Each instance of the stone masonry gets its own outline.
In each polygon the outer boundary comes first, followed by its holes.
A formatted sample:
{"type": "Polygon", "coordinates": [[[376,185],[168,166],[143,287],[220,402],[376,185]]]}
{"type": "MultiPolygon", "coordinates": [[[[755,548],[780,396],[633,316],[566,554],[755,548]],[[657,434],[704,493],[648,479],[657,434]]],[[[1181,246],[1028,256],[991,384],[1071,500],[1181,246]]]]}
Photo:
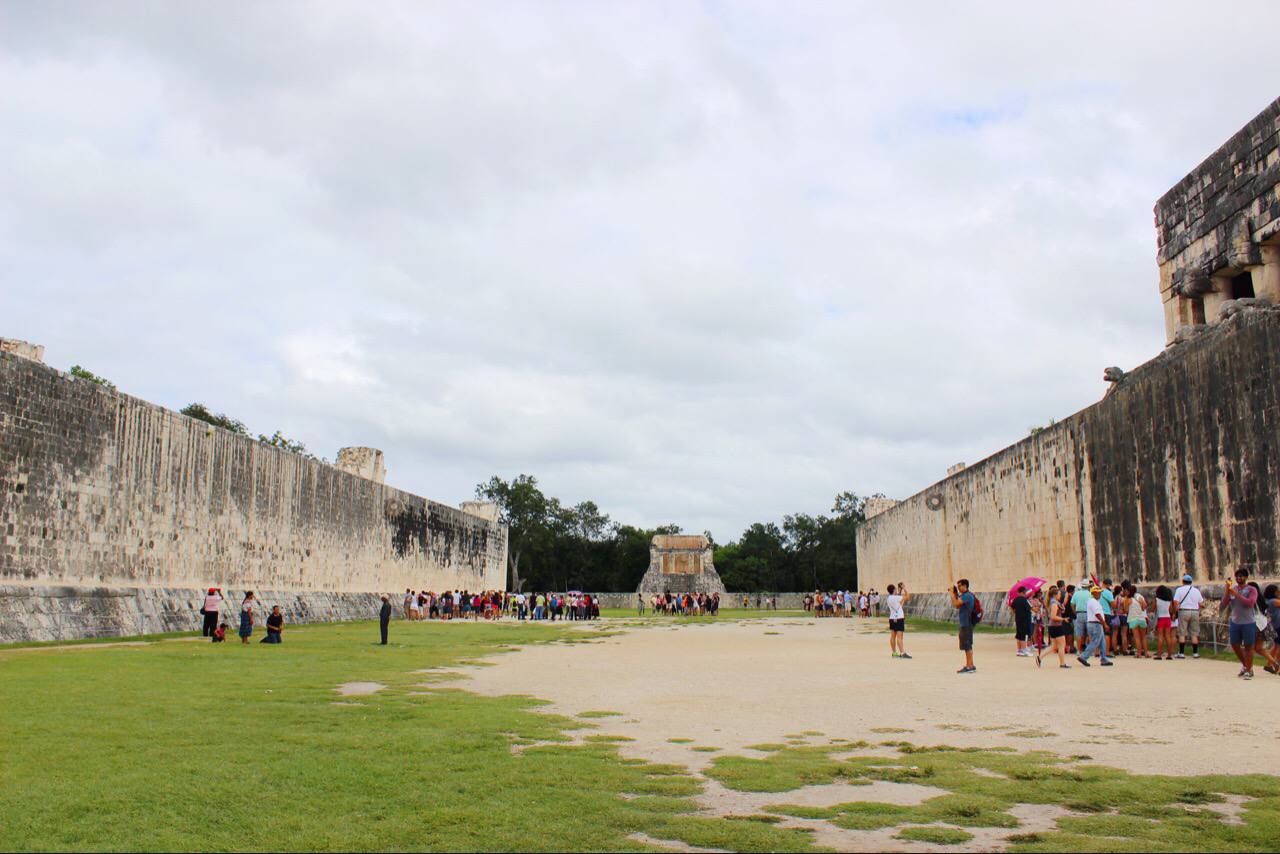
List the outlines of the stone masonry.
{"type": "Polygon", "coordinates": [[[1280,577],[1280,231],[1280,103],[1278,99],[1162,198],[1156,206],[1160,275],[1170,345],[1160,356],[1129,372],[1109,367],[1104,375],[1111,388],[1100,402],[942,480],[860,525],[857,541],[860,586],[880,589],[903,580],[917,594],[940,593],[965,576],[978,591],[1007,591],[1011,582],[1028,575],[1075,581],[1089,573],[1148,584],[1170,582],[1190,571],[1200,583],[1216,583],[1240,566],[1262,580],[1280,577]]]}
{"type": "Polygon", "coordinates": [[[1276,100],[1162,197],[1155,207],[1161,292],[1168,340],[1174,341],[1180,329],[1219,322],[1230,310],[1230,301],[1261,299],[1280,305],[1280,145],[1280,99],[1276,100]]]}
{"type": "Polygon", "coordinates": [[[369,602],[380,593],[402,593],[404,589],[505,589],[506,531],[494,511],[475,505],[467,512],[384,485],[382,452],[367,448],[344,456],[343,468],[282,450],[57,371],[6,346],[0,360],[0,642],[190,629],[198,592],[211,585],[234,591],[272,591],[279,604],[292,606],[291,618],[370,618],[369,602]]]}
{"type": "Polygon", "coordinates": [[[713,548],[706,536],[674,535],[657,535],[652,539],[650,565],[636,592],[646,596],[661,593],[719,593],[723,597],[727,592],[713,564],[713,548]]]}

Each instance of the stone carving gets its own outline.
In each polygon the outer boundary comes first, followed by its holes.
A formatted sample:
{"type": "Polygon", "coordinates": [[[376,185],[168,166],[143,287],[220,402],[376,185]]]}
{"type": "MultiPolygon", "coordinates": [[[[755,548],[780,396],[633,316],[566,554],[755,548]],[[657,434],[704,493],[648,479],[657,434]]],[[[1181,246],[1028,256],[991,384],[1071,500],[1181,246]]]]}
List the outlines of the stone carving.
{"type": "Polygon", "coordinates": [[[726,590],[714,567],[712,546],[706,536],[694,535],[657,535],[652,540],[650,552],[650,565],[637,590],[638,594],[649,595],[660,593],[716,593],[725,594],[726,590]]]}

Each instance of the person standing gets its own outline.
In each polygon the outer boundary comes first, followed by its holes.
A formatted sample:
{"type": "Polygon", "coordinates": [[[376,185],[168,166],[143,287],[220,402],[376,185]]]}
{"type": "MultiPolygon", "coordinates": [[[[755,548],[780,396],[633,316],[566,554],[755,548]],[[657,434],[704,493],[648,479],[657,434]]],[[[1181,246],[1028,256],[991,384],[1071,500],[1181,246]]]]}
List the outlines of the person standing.
{"type": "Polygon", "coordinates": [[[1174,591],[1173,600],[1173,618],[1177,625],[1178,652],[1174,658],[1185,659],[1186,641],[1190,638],[1192,646],[1192,658],[1199,659],[1198,649],[1200,638],[1200,613],[1204,600],[1202,593],[1193,584],[1193,576],[1188,573],[1182,577],[1183,584],[1174,591]]]}
{"type": "Polygon", "coordinates": [[[243,599],[240,614],[239,636],[243,645],[247,645],[252,634],[254,623],[253,609],[254,595],[253,591],[248,591],[243,599]]]}
{"type": "Polygon", "coordinates": [[[1157,650],[1156,659],[1172,660],[1174,656],[1174,631],[1172,626],[1173,604],[1174,596],[1173,592],[1167,585],[1161,585],[1156,588],[1154,603],[1155,609],[1157,644],[1157,650]]]}
{"type": "Polygon", "coordinates": [[[202,637],[211,637],[217,628],[220,614],[220,610],[223,599],[218,588],[210,587],[207,592],[201,612],[203,616],[202,637]]]}
{"type": "Polygon", "coordinates": [[[1030,602],[1027,597],[1028,587],[1020,586],[1012,603],[1015,620],[1016,655],[1020,657],[1026,657],[1030,655],[1028,644],[1032,630],[1032,610],[1030,602]]]}
{"type": "Polygon", "coordinates": [[[1255,617],[1258,595],[1257,590],[1248,584],[1248,570],[1241,568],[1234,573],[1235,582],[1227,581],[1221,607],[1230,610],[1229,639],[1231,646],[1242,666],[1238,676],[1249,681],[1253,678],[1253,658],[1257,635],[1255,617]]]}
{"type": "Polygon", "coordinates": [[[1056,653],[1059,660],[1061,669],[1069,669],[1070,665],[1065,663],[1065,651],[1066,639],[1072,632],[1071,621],[1065,613],[1064,602],[1064,591],[1060,588],[1055,586],[1049,588],[1047,609],[1048,617],[1048,633],[1052,650],[1056,653]]]}
{"type": "Polygon", "coordinates": [[[1085,667],[1091,666],[1088,660],[1096,651],[1100,654],[1102,666],[1114,666],[1106,654],[1106,639],[1107,619],[1103,608],[1101,599],[1104,589],[1095,585],[1089,591],[1090,596],[1086,606],[1086,627],[1088,639],[1088,644],[1077,660],[1085,667]]]}
{"type": "Polygon", "coordinates": [[[391,618],[392,610],[391,604],[388,596],[384,595],[380,598],[382,603],[379,614],[380,624],[381,645],[388,645],[389,623],[391,618]]]}
{"type": "Polygon", "coordinates": [[[1088,640],[1088,633],[1087,628],[1088,622],[1087,607],[1091,596],[1090,589],[1092,585],[1088,579],[1084,579],[1072,595],[1070,602],[1074,616],[1074,632],[1078,654],[1086,648],[1088,640]]]}
{"type": "Polygon", "coordinates": [[[886,602],[888,613],[890,636],[891,657],[910,660],[911,656],[905,653],[904,645],[905,623],[905,616],[904,605],[910,599],[910,595],[905,589],[905,584],[900,583],[896,586],[891,584],[887,588],[886,602]]]}
{"type": "Polygon", "coordinates": [[[953,586],[951,591],[953,603],[958,612],[959,630],[959,649],[965,653],[965,665],[956,673],[963,674],[970,674],[976,672],[973,654],[973,641],[974,627],[973,616],[976,603],[976,599],[969,589],[969,579],[962,579],[953,586]]]}

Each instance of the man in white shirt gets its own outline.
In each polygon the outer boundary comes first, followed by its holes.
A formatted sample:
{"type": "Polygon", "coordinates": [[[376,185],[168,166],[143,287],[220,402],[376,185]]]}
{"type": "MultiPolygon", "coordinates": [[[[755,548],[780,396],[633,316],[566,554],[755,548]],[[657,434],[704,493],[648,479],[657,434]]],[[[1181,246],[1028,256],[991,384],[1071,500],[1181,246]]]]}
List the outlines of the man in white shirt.
{"type": "Polygon", "coordinates": [[[1088,660],[1096,650],[1100,654],[1102,666],[1112,666],[1112,662],[1106,657],[1106,648],[1104,644],[1106,623],[1101,601],[1102,588],[1094,585],[1090,590],[1090,597],[1086,605],[1086,624],[1088,643],[1078,660],[1084,667],[1090,667],[1088,660]]]}
{"type": "Polygon", "coordinates": [[[896,587],[892,584],[887,587],[886,603],[888,611],[891,653],[893,658],[911,659],[910,655],[906,654],[903,646],[905,629],[905,619],[904,604],[910,597],[903,584],[899,583],[896,587]]]}
{"type": "Polygon", "coordinates": [[[1200,625],[1200,610],[1204,601],[1203,594],[1192,584],[1193,578],[1189,573],[1182,577],[1183,584],[1174,591],[1174,619],[1177,630],[1179,651],[1174,658],[1184,659],[1187,638],[1191,637],[1193,658],[1199,658],[1198,652],[1200,625]]]}

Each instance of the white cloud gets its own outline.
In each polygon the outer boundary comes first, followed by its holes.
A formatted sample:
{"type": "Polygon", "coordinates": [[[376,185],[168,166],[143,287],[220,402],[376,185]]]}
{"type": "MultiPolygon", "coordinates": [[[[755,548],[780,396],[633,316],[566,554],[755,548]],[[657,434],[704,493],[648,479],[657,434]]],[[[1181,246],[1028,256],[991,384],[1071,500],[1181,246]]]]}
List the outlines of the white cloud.
{"type": "MultiPolygon", "coordinates": [[[[133,393],[176,407],[197,398],[267,433],[279,428],[326,455],[349,443],[384,447],[392,483],[443,500],[460,501],[491,474],[534,473],[567,502],[593,498],[618,519],[644,524],[672,521],[728,539],[751,521],[825,510],[840,489],[903,495],[1101,396],[1104,365],[1134,366],[1162,346],[1150,207],[1160,194],[1273,98],[1266,53],[1203,37],[1222,13],[1190,3],[1078,4],[1047,9],[1012,2],[953,5],[593,3],[382,4],[375,18],[353,4],[41,3],[0,6],[0,333],[44,342],[53,364],[84,363],[133,393]]],[[[1240,3],[1237,19],[1268,21],[1269,5],[1240,3]]]]}

